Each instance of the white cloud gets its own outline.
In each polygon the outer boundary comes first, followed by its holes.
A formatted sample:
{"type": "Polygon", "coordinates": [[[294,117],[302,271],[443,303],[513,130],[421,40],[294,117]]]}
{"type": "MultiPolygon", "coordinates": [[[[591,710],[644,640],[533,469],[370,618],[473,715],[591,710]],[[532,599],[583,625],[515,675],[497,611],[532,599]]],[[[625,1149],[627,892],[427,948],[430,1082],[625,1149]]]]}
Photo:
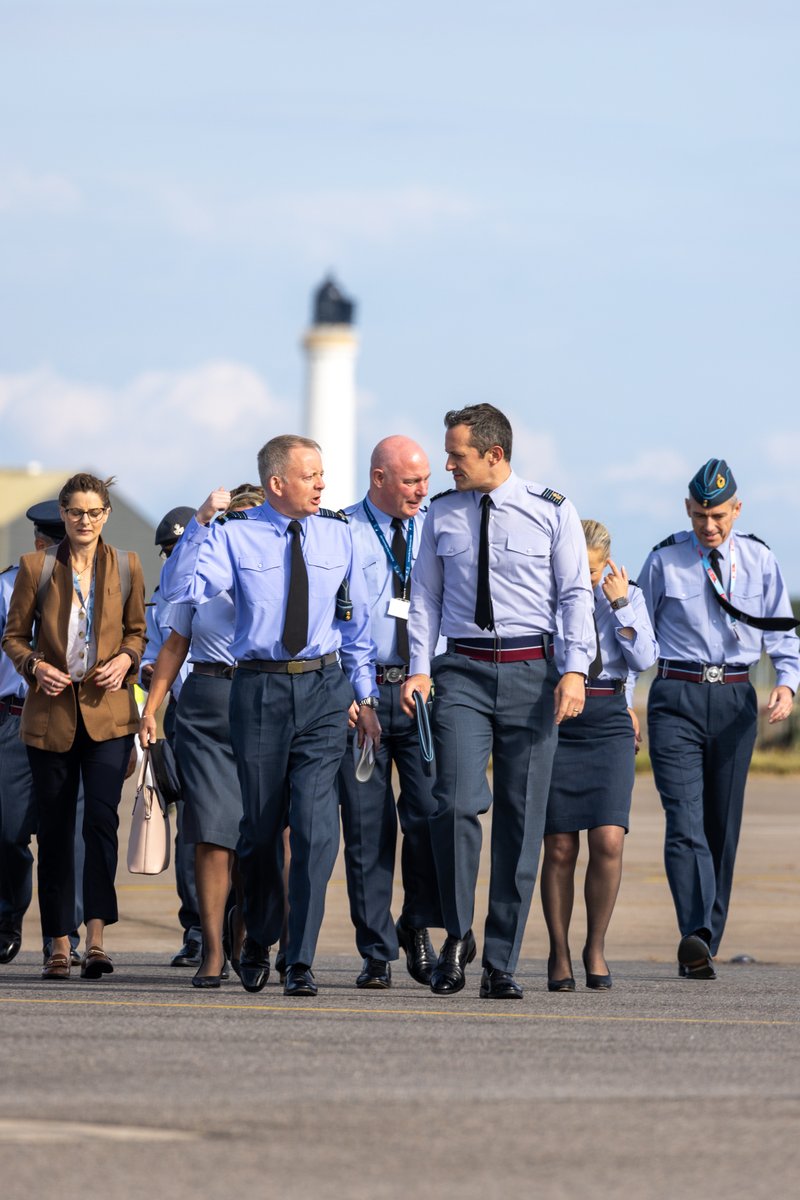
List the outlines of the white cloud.
{"type": "Polygon", "coordinates": [[[79,188],[70,179],[55,173],[35,173],[24,167],[17,166],[0,169],[0,213],[9,214],[17,213],[26,215],[32,212],[65,213],[77,211],[81,206],[81,194],[79,188]]]}
{"type": "Polygon", "coordinates": [[[0,376],[0,417],[3,427],[3,455],[6,462],[37,460],[49,468],[73,470],[89,467],[118,476],[121,489],[138,508],[156,516],[175,503],[199,503],[213,487],[256,480],[255,456],[259,447],[271,436],[297,426],[295,407],[282,404],[254,370],[238,362],[214,361],[183,371],[149,371],[118,388],[67,379],[46,367],[22,374],[0,376]]]}
{"type": "Polygon", "coordinates": [[[680,453],[667,449],[641,451],[635,458],[620,464],[607,465],[602,473],[603,477],[611,482],[651,484],[657,486],[673,485],[680,483],[685,486],[693,473],[687,458],[680,453]]]}

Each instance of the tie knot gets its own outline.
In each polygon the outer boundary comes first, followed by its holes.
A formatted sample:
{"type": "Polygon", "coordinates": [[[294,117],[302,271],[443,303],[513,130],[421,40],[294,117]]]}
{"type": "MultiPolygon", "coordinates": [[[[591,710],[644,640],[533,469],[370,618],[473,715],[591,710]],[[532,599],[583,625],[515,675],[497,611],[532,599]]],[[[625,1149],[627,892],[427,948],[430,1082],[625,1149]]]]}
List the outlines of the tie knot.
{"type": "Polygon", "coordinates": [[[717,548],[713,548],[709,553],[709,560],[715,568],[720,562],[722,557],[720,552],[717,548]]]}
{"type": "Polygon", "coordinates": [[[393,517],[391,521],[391,528],[396,531],[398,530],[403,531],[403,522],[401,518],[397,517],[393,517]]]}
{"type": "Polygon", "coordinates": [[[492,504],[492,500],[490,494],[484,494],[481,499],[481,506],[484,510],[489,508],[492,504]]]}
{"type": "Polygon", "coordinates": [[[288,526],[288,530],[293,534],[300,534],[302,531],[302,527],[299,521],[294,519],[289,522],[288,526]]]}

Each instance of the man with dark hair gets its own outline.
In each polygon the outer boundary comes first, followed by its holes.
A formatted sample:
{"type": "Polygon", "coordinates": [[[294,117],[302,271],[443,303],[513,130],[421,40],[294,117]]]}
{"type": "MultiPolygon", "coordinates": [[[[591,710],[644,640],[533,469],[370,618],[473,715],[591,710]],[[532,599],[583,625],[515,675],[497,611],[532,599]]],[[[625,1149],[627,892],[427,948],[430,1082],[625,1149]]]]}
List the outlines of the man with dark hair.
{"type": "Polygon", "coordinates": [[[800,659],[790,599],[773,553],[755,534],[733,534],[741,509],[734,478],[725,460],[714,458],[705,463],[691,480],[685,506],[692,529],[676,532],[654,547],[637,578],[648,607],[661,654],[648,702],[649,749],[656,783],[665,812],[665,864],[681,935],[677,953],[680,976],[698,981],[717,978],[713,962],[725,928],[743,809],[745,785],[757,731],[757,700],[748,671],[765,650],[775,666],[776,682],[769,699],[770,724],[789,717],[800,678],[800,659]]]}
{"type": "MultiPolygon", "coordinates": [[[[20,721],[27,685],[6,655],[0,650],[0,963],[12,962],[20,949],[23,919],[31,902],[33,856],[30,849],[30,842],[37,829],[37,814],[26,747],[20,738],[20,721]]],[[[33,522],[35,550],[44,550],[61,542],[66,535],[57,500],[39,502],[27,510],[26,516],[33,522]]],[[[83,856],[82,816],[83,798],[81,792],[75,836],[76,868],[76,907],[74,928],[70,937],[73,966],[81,962],[76,947],[79,941],[77,927],[83,917],[80,900],[83,856]]],[[[0,575],[0,638],[4,632],[8,607],[19,567],[12,566],[0,575]]],[[[43,935],[45,960],[49,955],[49,936],[43,935]]]]}
{"type": "Polygon", "coordinates": [[[582,711],[585,699],[585,677],[595,656],[593,601],[583,530],[574,507],[558,491],[519,479],[511,468],[512,432],[506,416],[491,405],[482,404],[447,413],[445,451],[456,488],[432,500],[413,574],[409,628],[411,674],[403,686],[403,708],[412,714],[416,690],[426,701],[435,682],[432,718],[437,773],[434,788],[437,810],[430,823],[447,938],[430,982],[433,992],[447,996],[464,988],[466,966],[477,954],[472,925],[481,843],[480,817],[494,801],[489,902],[483,949],[482,998],[519,999],[523,991],[514,977],[537,871],[558,724],[582,711]],[[552,657],[557,607],[562,610],[567,669],[559,679],[552,657]],[[440,633],[447,637],[447,651],[430,662],[440,633]],[[486,774],[490,755],[493,763],[493,795],[486,774]]]}

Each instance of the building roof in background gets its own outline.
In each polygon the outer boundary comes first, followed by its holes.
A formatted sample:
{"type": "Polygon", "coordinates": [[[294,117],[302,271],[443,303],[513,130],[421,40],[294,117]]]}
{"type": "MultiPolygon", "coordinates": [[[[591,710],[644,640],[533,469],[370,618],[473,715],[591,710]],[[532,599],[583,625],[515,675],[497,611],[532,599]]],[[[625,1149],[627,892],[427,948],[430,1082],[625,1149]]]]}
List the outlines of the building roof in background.
{"type": "Polygon", "coordinates": [[[60,490],[64,483],[74,472],[68,468],[59,471],[28,468],[16,468],[0,467],[0,525],[7,525],[26,513],[27,509],[38,501],[45,499],[57,499],[60,490]]]}

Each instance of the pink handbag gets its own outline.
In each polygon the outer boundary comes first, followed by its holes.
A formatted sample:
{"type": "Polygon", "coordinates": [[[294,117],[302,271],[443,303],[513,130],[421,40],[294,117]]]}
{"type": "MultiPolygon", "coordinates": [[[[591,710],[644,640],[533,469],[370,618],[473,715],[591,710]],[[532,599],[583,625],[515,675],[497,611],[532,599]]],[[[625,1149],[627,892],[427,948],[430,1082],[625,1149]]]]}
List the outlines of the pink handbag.
{"type": "Polygon", "coordinates": [[[150,759],[150,747],[144,750],[139,771],[128,846],[127,866],[130,873],[153,875],[161,873],[168,868],[170,861],[170,827],[167,809],[157,789],[150,759]]]}

